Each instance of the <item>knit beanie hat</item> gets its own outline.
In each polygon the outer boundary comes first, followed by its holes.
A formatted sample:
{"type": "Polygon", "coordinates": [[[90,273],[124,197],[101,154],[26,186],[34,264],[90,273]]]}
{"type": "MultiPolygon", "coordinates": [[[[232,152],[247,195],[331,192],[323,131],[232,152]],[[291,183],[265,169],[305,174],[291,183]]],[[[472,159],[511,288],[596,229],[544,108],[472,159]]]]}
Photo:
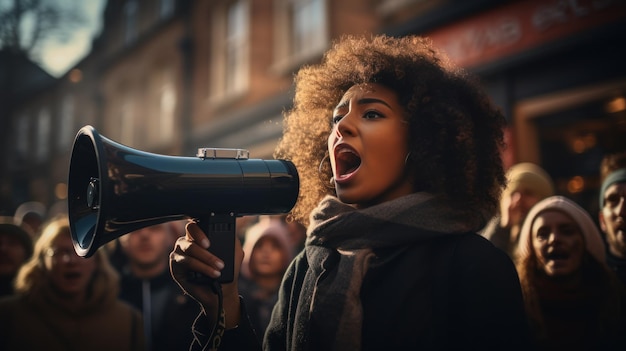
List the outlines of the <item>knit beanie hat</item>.
{"type": "Polygon", "coordinates": [[[605,198],[604,197],[607,188],[616,183],[626,182],[626,168],[621,168],[623,169],[618,169],[607,175],[601,186],[601,190],[599,194],[599,200],[600,210],[604,207],[605,198]]]}
{"type": "Polygon", "coordinates": [[[28,258],[32,255],[33,251],[33,242],[31,236],[23,229],[14,223],[12,217],[4,217],[4,216],[0,218],[0,234],[9,235],[15,237],[21,244],[24,248],[26,252],[28,258]]]}
{"type": "Polygon", "coordinates": [[[555,210],[560,211],[568,215],[579,227],[584,237],[586,250],[601,264],[605,264],[605,245],[598,229],[588,212],[573,201],[563,196],[551,196],[537,203],[530,211],[524,221],[521,231],[517,255],[517,259],[522,260],[531,254],[532,249],[531,236],[531,232],[533,224],[538,215],[549,210],[555,210]]]}
{"type": "Polygon", "coordinates": [[[250,268],[250,260],[256,245],[262,238],[269,237],[277,241],[285,254],[283,258],[283,265],[285,270],[293,257],[292,249],[289,240],[289,228],[279,220],[269,217],[262,216],[258,223],[253,225],[247,229],[243,246],[244,258],[241,267],[241,275],[249,279],[253,278],[253,273],[250,268]]]}
{"type": "Polygon", "coordinates": [[[543,199],[554,194],[554,187],[552,179],[544,169],[533,163],[526,162],[514,165],[507,171],[507,186],[503,194],[508,194],[522,187],[528,188],[534,192],[538,196],[543,199]]]}

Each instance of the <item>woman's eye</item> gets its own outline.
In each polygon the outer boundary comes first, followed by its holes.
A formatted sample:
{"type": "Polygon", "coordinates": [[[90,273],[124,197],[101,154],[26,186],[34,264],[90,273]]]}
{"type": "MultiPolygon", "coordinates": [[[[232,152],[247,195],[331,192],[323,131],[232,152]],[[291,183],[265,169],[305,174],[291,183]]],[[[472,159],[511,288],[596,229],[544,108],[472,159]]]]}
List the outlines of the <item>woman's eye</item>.
{"type": "Polygon", "coordinates": [[[343,117],[342,115],[336,115],[338,116],[333,116],[332,118],[332,122],[333,124],[337,124],[343,117]]]}
{"type": "Polygon", "coordinates": [[[541,241],[545,240],[548,236],[550,231],[546,229],[542,228],[537,231],[536,236],[539,241],[541,241]]]}
{"type": "Polygon", "coordinates": [[[365,112],[363,117],[367,119],[374,119],[382,117],[383,116],[379,113],[375,111],[368,111],[366,112],[365,112]]]}

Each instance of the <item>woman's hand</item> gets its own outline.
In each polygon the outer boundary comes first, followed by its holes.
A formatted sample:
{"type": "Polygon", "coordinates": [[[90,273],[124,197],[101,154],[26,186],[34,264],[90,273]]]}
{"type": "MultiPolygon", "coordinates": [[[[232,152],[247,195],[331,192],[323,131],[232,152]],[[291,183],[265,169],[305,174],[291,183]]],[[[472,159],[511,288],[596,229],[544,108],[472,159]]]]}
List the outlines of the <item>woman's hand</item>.
{"type": "MultiPolygon", "coordinates": [[[[218,297],[207,283],[198,284],[190,280],[190,273],[195,272],[203,274],[214,279],[219,278],[221,270],[224,266],[224,262],[207,250],[211,243],[205,234],[195,222],[189,222],[186,226],[186,233],[176,241],[174,249],[170,255],[170,268],[173,278],[184,291],[201,304],[203,311],[209,319],[214,322],[217,315],[218,297]]],[[[240,317],[240,304],[237,284],[241,263],[243,259],[243,251],[239,240],[235,238],[235,263],[234,278],[232,283],[222,284],[223,300],[226,319],[226,328],[232,328],[238,325],[240,317]]]]}

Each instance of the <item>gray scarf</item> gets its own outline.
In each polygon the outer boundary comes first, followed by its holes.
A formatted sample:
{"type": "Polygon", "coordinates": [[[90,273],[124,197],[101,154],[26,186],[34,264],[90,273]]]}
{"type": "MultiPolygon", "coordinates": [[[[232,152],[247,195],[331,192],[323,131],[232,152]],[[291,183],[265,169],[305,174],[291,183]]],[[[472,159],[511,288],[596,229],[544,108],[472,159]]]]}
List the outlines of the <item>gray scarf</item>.
{"type": "Polygon", "coordinates": [[[484,225],[488,216],[451,208],[442,198],[425,193],[415,193],[379,205],[360,210],[341,202],[336,197],[327,196],[312,213],[307,235],[305,251],[309,267],[304,279],[297,308],[294,338],[292,342],[293,350],[305,350],[309,338],[317,338],[313,341],[328,350],[361,350],[362,308],[360,298],[360,291],[363,278],[373,261],[375,249],[396,247],[402,249],[414,243],[443,235],[476,231],[484,225]],[[401,226],[415,228],[415,230],[393,230],[401,226]],[[310,336],[311,324],[315,326],[315,334],[310,336]]]}

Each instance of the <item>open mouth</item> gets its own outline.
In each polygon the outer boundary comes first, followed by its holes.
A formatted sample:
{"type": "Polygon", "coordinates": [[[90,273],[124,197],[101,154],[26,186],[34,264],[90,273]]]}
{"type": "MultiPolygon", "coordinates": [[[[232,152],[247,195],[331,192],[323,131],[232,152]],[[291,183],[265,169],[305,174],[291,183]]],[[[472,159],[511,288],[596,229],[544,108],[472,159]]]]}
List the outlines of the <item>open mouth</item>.
{"type": "Polygon", "coordinates": [[[67,272],[62,276],[67,280],[76,280],[80,279],[82,275],[80,273],[76,272],[67,272]]]}
{"type": "Polygon", "coordinates": [[[546,256],[545,256],[547,260],[565,260],[569,258],[570,256],[570,254],[566,252],[560,251],[554,251],[556,252],[551,252],[546,254],[546,256]]]}
{"type": "Polygon", "coordinates": [[[358,169],[361,164],[361,160],[360,156],[356,152],[356,151],[345,145],[341,145],[335,149],[336,172],[337,178],[344,178],[348,175],[352,174],[358,169]]]}

